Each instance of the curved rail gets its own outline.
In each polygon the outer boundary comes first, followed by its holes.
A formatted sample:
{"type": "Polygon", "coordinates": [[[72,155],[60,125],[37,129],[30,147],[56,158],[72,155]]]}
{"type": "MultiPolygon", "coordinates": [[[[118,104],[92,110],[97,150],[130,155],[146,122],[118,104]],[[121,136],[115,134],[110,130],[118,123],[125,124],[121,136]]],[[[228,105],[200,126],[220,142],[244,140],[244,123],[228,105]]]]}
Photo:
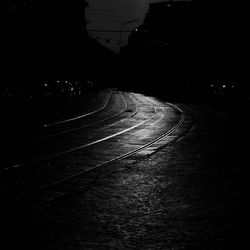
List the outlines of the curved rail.
{"type": "MultiPolygon", "coordinates": [[[[185,115],[183,111],[177,106],[173,104],[169,103],[166,104],[176,109],[180,112],[181,116],[178,122],[172,128],[153,140],[142,146],[129,152],[109,160],[105,162],[83,171],[81,171],[72,175],[61,179],[38,188],[22,194],[14,198],[18,200],[39,192],[44,191],[57,185],[64,183],[88,173],[99,168],[101,168],[109,165],[113,163],[118,162],[135,154],[153,145],[162,140],[170,135],[175,131],[184,123],[185,119],[185,115]]],[[[167,143],[171,143],[171,141],[167,143]]]]}
{"type": "Polygon", "coordinates": [[[107,99],[104,105],[100,108],[91,112],[84,114],[74,117],[67,119],[52,123],[42,125],[44,126],[42,127],[50,127],[60,124],[69,122],[75,120],[80,119],[87,116],[91,115],[100,111],[106,107],[109,101],[111,96],[113,93],[113,91],[111,91],[110,94],[107,99]]]}
{"type": "Polygon", "coordinates": [[[154,106],[152,105],[154,112],[149,118],[135,125],[116,133],[105,137],[101,139],[96,140],[86,144],[76,147],[50,155],[28,162],[20,163],[6,168],[0,171],[0,173],[2,173],[8,171],[24,166],[24,165],[42,161],[57,157],[63,155],[91,146],[110,139],[117,136],[125,133],[140,126],[149,121],[155,116],[156,112],[156,110],[154,106]]]}
{"type": "MultiPolygon", "coordinates": [[[[125,112],[128,107],[127,103],[123,95],[119,92],[125,104],[125,108],[123,109],[118,113],[106,118],[84,125],[73,128],[68,129],[55,133],[44,136],[38,137],[32,140],[33,141],[37,141],[53,137],[58,136],[60,135],[69,133],[75,131],[92,126],[100,123],[103,122],[107,121],[116,117],[120,115],[125,112]]],[[[94,113],[92,113],[87,114],[90,115],[94,113]]]]}

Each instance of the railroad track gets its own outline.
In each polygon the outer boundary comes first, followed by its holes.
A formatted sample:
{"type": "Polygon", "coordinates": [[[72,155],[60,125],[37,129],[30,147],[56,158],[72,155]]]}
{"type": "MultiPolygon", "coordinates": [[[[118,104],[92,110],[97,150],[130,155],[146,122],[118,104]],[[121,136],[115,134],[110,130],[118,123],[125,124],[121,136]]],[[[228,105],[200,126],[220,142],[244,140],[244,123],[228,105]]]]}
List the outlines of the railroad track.
{"type": "MultiPolygon", "coordinates": [[[[78,124],[71,124],[71,128],[65,127],[59,127],[59,131],[42,136],[34,136],[34,137],[23,142],[28,144],[31,149],[37,146],[33,143],[39,144],[43,142],[46,147],[46,143],[50,144],[53,139],[60,137],[64,137],[68,135],[71,136],[73,132],[81,131],[85,131],[91,127],[91,129],[95,128],[99,129],[98,126],[104,122],[108,123],[100,129],[104,129],[108,126],[109,122],[113,122],[112,120],[116,119],[120,120],[121,118],[120,116],[126,112],[129,108],[127,103],[122,93],[118,92],[118,94],[121,98],[122,102],[124,103],[124,107],[120,110],[111,113],[111,115],[104,113],[105,117],[98,120],[97,121],[97,117],[92,116],[107,107],[107,101],[101,109],[99,109],[95,112],[88,113],[83,116],[78,116],[77,119],[71,119],[65,120],[65,123],[78,120],[78,124]],[[90,121],[86,123],[84,120],[84,125],[80,125],[84,116],[85,120],[86,118],[91,116],[90,121]]],[[[23,166],[29,162],[20,162],[11,165],[1,170],[0,172],[10,171],[12,169],[17,168],[23,166]]],[[[66,152],[70,150],[65,150],[59,153],[50,155],[46,157],[40,157],[40,160],[44,159],[48,159],[61,154],[68,153],[66,152]]],[[[54,124],[53,126],[61,126],[61,124],[65,124],[61,121],[54,124]]],[[[129,116],[134,116],[138,111],[136,106],[134,112],[129,116]]],[[[112,92],[108,99],[109,101],[113,92],[112,92]]],[[[28,151],[29,149],[25,150],[28,151]]]]}
{"type": "MultiPolygon", "coordinates": [[[[134,94],[130,94],[130,98],[136,103],[136,108],[131,116],[121,118],[116,121],[108,124],[106,127],[116,132],[106,136],[64,151],[37,159],[28,163],[19,164],[5,170],[0,174],[8,178],[10,175],[9,184],[25,171],[31,171],[39,169],[48,173],[56,178],[48,178],[45,182],[41,181],[38,185],[29,185],[25,188],[21,188],[21,192],[16,192],[15,186],[13,192],[9,192],[10,200],[19,200],[32,195],[50,190],[63,185],[99,169],[106,168],[116,163],[123,164],[129,164],[148,156],[160,149],[172,143],[182,137],[193,126],[193,116],[173,104],[160,102],[151,98],[134,94]],[[70,162],[75,162],[68,165],[70,166],[63,172],[59,166],[65,166],[70,162]],[[157,126],[162,126],[157,133],[154,131],[157,126]],[[140,139],[144,142],[133,144],[136,140],[140,139]],[[170,126],[165,126],[168,120],[170,126]],[[11,178],[13,172],[16,177],[11,178]],[[113,153],[114,147],[118,149],[113,153]],[[134,141],[130,139],[134,137],[136,137],[134,141]],[[71,165],[74,170],[70,169],[71,165]],[[142,137],[138,136],[140,133],[142,137]],[[78,164],[79,166],[74,168],[78,164]]],[[[129,108],[126,103],[126,109],[121,110],[117,117],[123,113],[129,108]]],[[[46,174],[40,178],[46,180],[46,174]]],[[[100,123],[107,121],[102,119],[100,123]]],[[[71,133],[68,129],[66,133],[71,133]]]]}
{"type": "MultiPolygon", "coordinates": [[[[65,134],[82,128],[97,124],[102,121],[99,121],[95,122],[95,116],[101,112],[105,113],[112,98],[117,91],[113,90],[112,90],[107,97],[103,105],[95,110],[92,111],[87,113],[79,114],[73,117],[65,119],[58,120],[50,123],[42,124],[37,126],[32,129],[28,129],[28,131],[23,131],[24,140],[29,141],[27,142],[33,141],[37,141],[56,136],[61,134],[65,134]],[[93,121],[83,125],[82,123],[86,120],[92,118],[93,121]],[[78,125],[79,122],[79,127],[78,125]]],[[[113,118],[111,117],[105,117],[107,120],[113,118]]],[[[118,93],[123,97],[121,93],[119,91],[118,93]]],[[[124,102],[126,104],[125,99],[124,102]]],[[[122,114],[123,110],[121,110],[122,114]]],[[[115,118],[116,114],[114,114],[115,118]]]]}

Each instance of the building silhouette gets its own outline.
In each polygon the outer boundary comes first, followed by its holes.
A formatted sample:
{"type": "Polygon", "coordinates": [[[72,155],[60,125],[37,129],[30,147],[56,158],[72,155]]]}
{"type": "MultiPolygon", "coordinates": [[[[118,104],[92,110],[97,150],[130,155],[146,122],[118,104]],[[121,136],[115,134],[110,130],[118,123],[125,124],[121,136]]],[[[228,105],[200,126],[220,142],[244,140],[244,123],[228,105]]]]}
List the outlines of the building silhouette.
{"type": "Polygon", "coordinates": [[[111,56],[111,52],[89,37],[86,29],[85,10],[87,6],[87,1],[83,0],[77,0],[73,1],[69,0],[10,0],[6,6],[5,24],[4,31],[4,44],[3,48],[6,71],[10,77],[14,72],[20,77],[61,78],[82,77],[83,72],[88,73],[96,69],[92,69],[98,66],[98,61],[104,60],[104,57],[111,56]]]}
{"type": "Polygon", "coordinates": [[[163,1],[165,2],[151,3],[143,24],[135,29],[130,36],[128,45],[122,49],[124,59],[134,61],[141,65],[142,72],[150,72],[154,77],[158,74],[167,75],[174,77],[182,76],[187,78],[210,78],[212,79],[237,77],[239,69],[237,62],[239,59],[240,36],[240,31],[244,25],[239,16],[240,10],[240,6],[226,1],[206,1],[202,2],[194,1],[163,1]]]}

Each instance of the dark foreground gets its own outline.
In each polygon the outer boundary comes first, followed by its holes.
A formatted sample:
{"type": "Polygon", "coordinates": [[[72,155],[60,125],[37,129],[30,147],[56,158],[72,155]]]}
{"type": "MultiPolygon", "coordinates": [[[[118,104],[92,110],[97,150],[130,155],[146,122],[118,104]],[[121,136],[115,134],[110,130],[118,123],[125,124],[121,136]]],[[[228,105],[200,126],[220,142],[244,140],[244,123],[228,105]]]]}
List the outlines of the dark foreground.
{"type": "Polygon", "coordinates": [[[88,187],[66,196],[60,197],[60,193],[56,199],[41,204],[34,199],[8,205],[1,214],[3,238],[2,243],[7,243],[2,249],[14,249],[18,248],[29,249],[184,249],[241,249],[246,235],[244,227],[245,218],[246,180],[246,164],[243,160],[247,151],[242,142],[247,139],[246,110],[242,107],[231,106],[226,108],[214,107],[210,105],[185,105],[180,105],[195,114],[195,124],[188,134],[173,144],[140,161],[135,164],[106,169],[86,177],[90,180],[96,179],[88,187]]]}

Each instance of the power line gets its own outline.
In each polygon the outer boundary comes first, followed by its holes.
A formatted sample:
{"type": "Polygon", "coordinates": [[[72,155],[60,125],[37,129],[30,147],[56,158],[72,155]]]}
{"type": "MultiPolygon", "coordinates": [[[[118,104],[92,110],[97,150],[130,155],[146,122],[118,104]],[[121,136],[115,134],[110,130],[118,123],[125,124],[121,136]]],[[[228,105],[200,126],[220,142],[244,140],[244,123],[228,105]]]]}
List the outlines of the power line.
{"type": "Polygon", "coordinates": [[[102,9],[98,8],[100,9],[96,8],[92,8],[89,10],[98,11],[123,11],[121,12],[126,11],[131,11],[129,12],[133,11],[132,12],[136,11],[145,12],[145,10],[143,9],[113,9],[115,8],[111,9],[102,9]]]}
{"type": "Polygon", "coordinates": [[[121,25],[121,19],[119,15],[117,14],[115,9],[114,9],[112,4],[110,0],[108,0],[108,4],[109,4],[112,11],[114,15],[117,19],[120,25],[121,25]]]}
{"type": "Polygon", "coordinates": [[[98,39],[106,40],[107,42],[112,41],[120,42],[125,43],[129,42],[126,40],[119,41],[121,40],[119,39],[111,38],[99,36],[95,36],[95,39],[99,40],[98,39]]]}
{"type": "MultiPolygon", "coordinates": [[[[113,17],[117,17],[117,15],[108,14],[102,13],[91,11],[90,10],[90,15],[95,15],[104,16],[113,17]]],[[[124,16],[120,16],[118,17],[122,17],[124,16]]]]}
{"type": "Polygon", "coordinates": [[[117,32],[118,33],[123,32],[128,33],[134,31],[132,30],[103,30],[93,29],[89,29],[86,31],[95,32],[105,32],[116,33],[117,32]]]}

